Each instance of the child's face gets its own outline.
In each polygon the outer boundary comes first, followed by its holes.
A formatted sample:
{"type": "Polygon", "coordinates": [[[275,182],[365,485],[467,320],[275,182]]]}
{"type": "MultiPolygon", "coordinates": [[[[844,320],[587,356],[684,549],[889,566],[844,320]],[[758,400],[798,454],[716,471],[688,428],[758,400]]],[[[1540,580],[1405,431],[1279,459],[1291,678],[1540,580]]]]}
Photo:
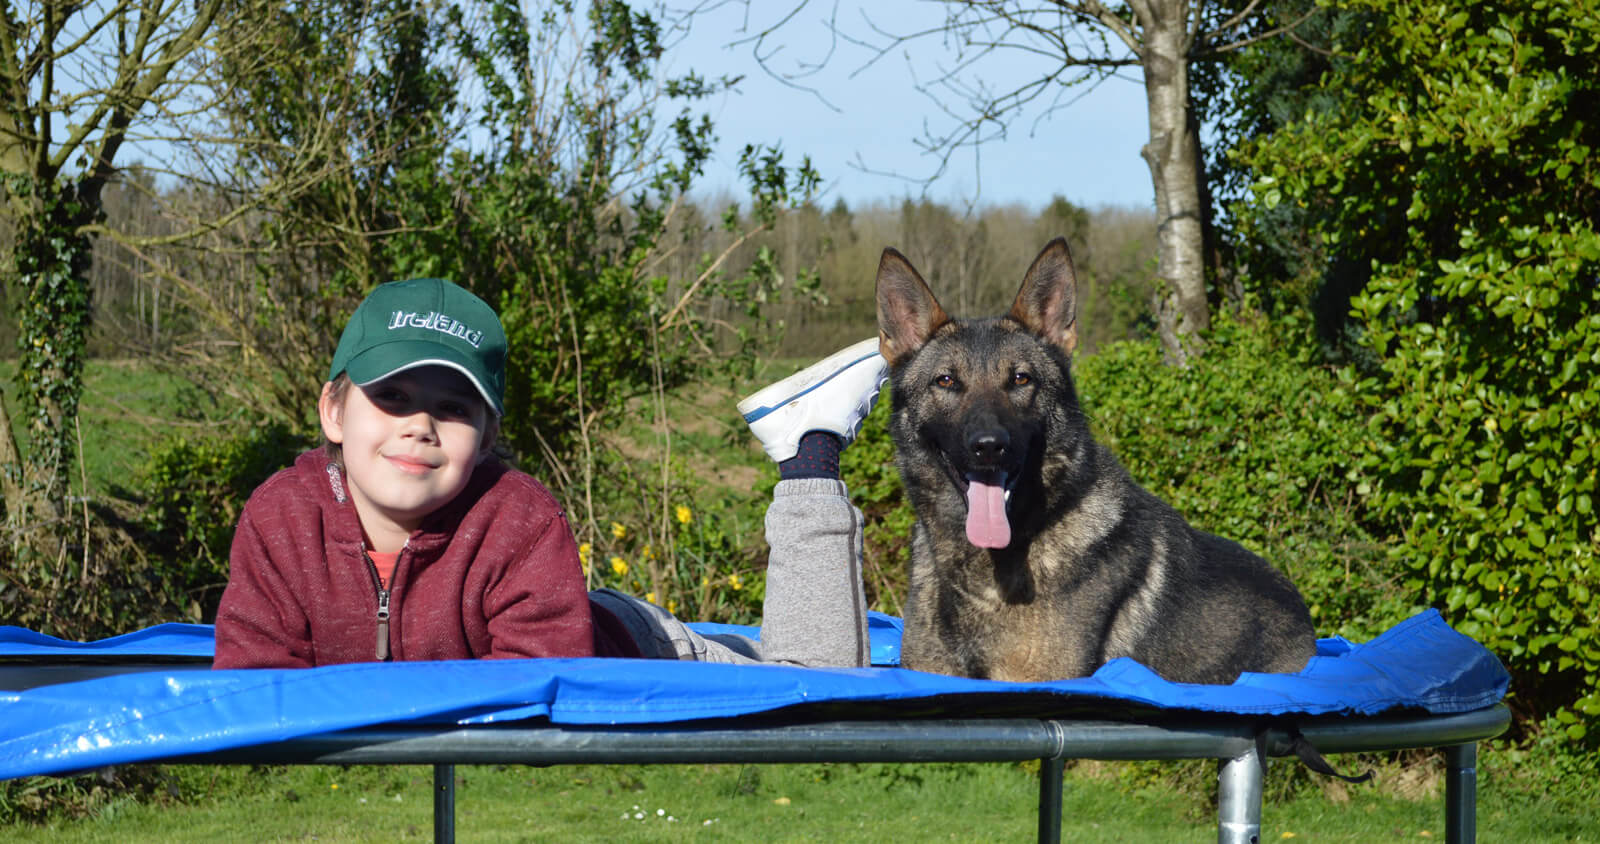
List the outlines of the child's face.
{"type": "Polygon", "coordinates": [[[327,440],[341,445],[347,483],[365,531],[379,552],[397,550],[427,515],[450,502],[468,485],[472,471],[488,448],[485,433],[490,424],[488,409],[469,380],[454,370],[439,366],[427,366],[404,371],[378,382],[346,390],[343,403],[336,402],[325,384],[318,410],[327,440]]]}

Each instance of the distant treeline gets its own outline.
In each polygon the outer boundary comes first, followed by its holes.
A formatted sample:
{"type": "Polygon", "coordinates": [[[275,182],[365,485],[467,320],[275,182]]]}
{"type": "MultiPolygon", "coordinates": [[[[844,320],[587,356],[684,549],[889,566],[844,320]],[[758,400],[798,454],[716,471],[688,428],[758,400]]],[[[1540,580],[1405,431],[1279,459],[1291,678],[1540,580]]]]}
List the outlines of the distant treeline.
{"type": "MultiPolygon", "coordinates": [[[[766,255],[775,256],[780,295],[763,310],[781,326],[770,352],[785,357],[814,357],[875,332],[874,275],[883,248],[893,247],[910,257],[949,309],[961,315],[994,314],[1007,308],[1031,259],[1049,238],[1066,237],[1079,273],[1080,348],[1089,353],[1100,343],[1148,335],[1152,329],[1151,298],[1155,289],[1155,217],[1149,210],[1110,206],[1086,209],[1058,196],[1037,211],[1018,205],[990,205],[971,211],[927,199],[879,200],[853,209],[840,199],[824,207],[810,202],[778,217],[773,227],[735,247],[719,268],[726,276],[741,276],[766,255]]],[[[97,241],[91,271],[94,309],[91,355],[107,358],[139,357],[205,341],[211,330],[190,313],[183,290],[162,274],[150,272],[147,250],[133,251],[108,238],[97,241]]],[[[649,269],[664,276],[673,289],[691,286],[709,257],[727,248],[736,236],[713,222],[730,201],[715,197],[703,203],[686,200],[675,209],[661,243],[661,257],[649,269]]],[[[153,186],[134,169],[130,183],[114,183],[105,191],[108,225],[118,230],[153,234],[176,227],[161,216],[170,203],[147,201],[153,186]]],[[[739,322],[744,303],[712,300],[703,305],[708,316],[717,321],[739,322]]],[[[0,321],[0,356],[14,351],[16,324],[0,321]]],[[[192,261],[226,263],[230,256],[185,249],[192,261]]],[[[462,279],[464,284],[481,284],[483,279],[462,279]]]]}

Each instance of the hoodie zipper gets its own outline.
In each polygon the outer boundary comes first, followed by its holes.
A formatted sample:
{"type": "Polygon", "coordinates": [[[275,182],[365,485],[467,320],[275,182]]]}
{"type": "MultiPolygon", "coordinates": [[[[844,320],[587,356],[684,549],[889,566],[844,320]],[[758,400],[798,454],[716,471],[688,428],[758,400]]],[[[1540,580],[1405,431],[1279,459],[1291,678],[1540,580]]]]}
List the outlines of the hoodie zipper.
{"type": "Polygon", "coordinates": [[[389,661],[390,657],[389,639],[390,591],[380,577],[375,563],[363,548],[362,555],[368,567],[372,582],[377,594],[377,608],[376,619],[377,625],[375,658],[379,661],[389,661]]]}

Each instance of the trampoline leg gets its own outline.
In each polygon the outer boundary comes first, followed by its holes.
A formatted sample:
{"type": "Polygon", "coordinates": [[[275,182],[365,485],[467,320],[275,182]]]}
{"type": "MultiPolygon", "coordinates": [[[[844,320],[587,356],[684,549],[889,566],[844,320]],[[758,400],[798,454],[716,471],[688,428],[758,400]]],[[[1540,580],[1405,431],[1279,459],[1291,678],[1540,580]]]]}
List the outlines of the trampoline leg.
{"type": "Polygon", "coordinates": [[[1218,801],[1219,819],[1218,844],[1259,844],[1265,761],[1253,748],[1240,756],[1220,761],[1218,801]]]}
{"type": "Polygon", "coordinates": [[[454,766],[449,764],[435,764],[434,771],[433,803],[434,807],[434,839],[437,844],[455,844],[455,799],[454,766]]]}
{"type": "Polygon", "coordinates": [[[1041,758],[1039,807],[1038,814],[1038,841],[1042,844],[1056,844],[1060,841],[1064,757],[1041,758]]]}
{"type": "Polygon", "coordinates": [[[1446,748],[1446,837],[1449,844],[1474,844],[1476,837],[1475,809],[1476,803],[1477,743],[1450,746],[1446,748]]]}

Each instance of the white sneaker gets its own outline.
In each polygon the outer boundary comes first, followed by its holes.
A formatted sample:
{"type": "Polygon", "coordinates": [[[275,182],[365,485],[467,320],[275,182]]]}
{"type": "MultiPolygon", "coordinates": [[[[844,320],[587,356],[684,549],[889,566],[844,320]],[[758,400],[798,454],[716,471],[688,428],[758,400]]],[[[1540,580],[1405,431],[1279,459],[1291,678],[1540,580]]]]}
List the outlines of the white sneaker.
{"type": "Polygon", "coordinates": [[[795,457],[801,437],[808,431],[826,431],[839,435],[846,444],[852,441],[862,422],[870,412],[888,376],[887,363],[878,351],[878,338],[871,338],[852,345],[793,375],[757,392],[738,403],[737,408],[770,457],[779,462],[795,457]]]}

